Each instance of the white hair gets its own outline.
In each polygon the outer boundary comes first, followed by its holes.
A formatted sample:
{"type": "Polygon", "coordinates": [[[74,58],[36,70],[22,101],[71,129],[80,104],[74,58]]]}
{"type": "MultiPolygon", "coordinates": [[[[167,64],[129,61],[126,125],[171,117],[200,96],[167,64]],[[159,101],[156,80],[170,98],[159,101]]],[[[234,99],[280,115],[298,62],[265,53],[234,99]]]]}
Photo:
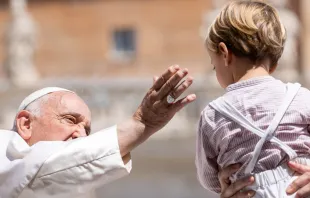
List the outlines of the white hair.
{"type": "MultiPolygon", "coordinates": [[[[43,96],[38,98],[32,102],[27,106],[23,109],[31,113],[36,117],[41,116],[42,114],[42,108],[43,104],[47,103],[51,96],[50,94],[47,94],[43,96]]],[[[17,131],[16,121],[16,117],[13,126],[12,131],[17,131]]],[[[17,115],[19,113],[18,111],[17,115]]]]}
{"type": "Polygon", "coordinates": [[[46,94],[48,95],[45,95],[37,99],[28,105],[25,109],[25,110],[30,112],[35,116],[41,116],[42,110],[42,105],[46,103],[50,99],[51,95],[50,94],[46,94]]]}

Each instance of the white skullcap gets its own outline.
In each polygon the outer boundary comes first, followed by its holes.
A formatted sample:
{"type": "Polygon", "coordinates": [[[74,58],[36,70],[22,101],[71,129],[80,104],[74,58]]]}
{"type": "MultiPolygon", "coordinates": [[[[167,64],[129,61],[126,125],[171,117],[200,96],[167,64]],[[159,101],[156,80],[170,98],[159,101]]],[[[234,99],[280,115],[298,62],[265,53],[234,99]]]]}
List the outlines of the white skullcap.
{"type": "Polygon", "coordinates": [[[25,110],[27,106],[33,102],[41,97],[50,93],[61,91],[71,92],[74,93],[74,92],[63,88],[55,87],[47,87],[36,91],[32,93],[23,100],[20,105],[18,109],[18,112],[22,111],[20,110],[25,110]]]}

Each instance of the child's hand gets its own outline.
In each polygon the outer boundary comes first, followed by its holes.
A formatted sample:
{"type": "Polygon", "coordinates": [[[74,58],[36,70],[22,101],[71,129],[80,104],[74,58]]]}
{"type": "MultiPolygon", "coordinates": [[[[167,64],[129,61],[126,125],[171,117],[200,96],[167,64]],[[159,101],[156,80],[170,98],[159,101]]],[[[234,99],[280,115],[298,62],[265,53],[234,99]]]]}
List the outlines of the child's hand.
{"type": "Polygon", "coordinates": [[[286,190],[286,193],[289,195],[296,193],[296,196],[294,197],[299,198],[306,197],[310,196],[310,166],[307,166],[299,164],[292,162],[288,162],[289,167],[293,170],[302,175],[295,180],[294,180],[286,190]]]}
{"type": "Polygon", "coordinates": [[[236,183],[231,184],[229,180],[229,177],[236,172],[237,172],[240,167],[240,165],[236,164],[235,165],[231,165],[223,169],[219,172],[219,179],[221,186],[222,191],[221,194],[221,198],[249,198],[254,196],[256,192],[252,191],[243,191],[243,190],[246,186],[251,185],[254,181],[254,177],[246,178],[240,180],[235,182],[236,183]]]}

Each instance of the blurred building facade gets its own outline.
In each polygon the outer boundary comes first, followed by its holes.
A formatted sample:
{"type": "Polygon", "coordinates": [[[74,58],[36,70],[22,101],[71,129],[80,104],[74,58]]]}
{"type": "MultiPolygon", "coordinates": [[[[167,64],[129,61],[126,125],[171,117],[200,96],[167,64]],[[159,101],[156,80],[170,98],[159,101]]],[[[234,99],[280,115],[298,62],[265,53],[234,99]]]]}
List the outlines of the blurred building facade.
{"type": "MultiPolygon", "coordinates": [[[[185,67],[189,67],[192,73],[202,76],[210,71],[209,59],[204,48],[201,32],[201,26],[207,25],[205,21],[206,14],[220,8],[227,0],[154,0],[150,1],[142,0],[45,0],[28,0],[29,11],[35,20],[38,27],[38,33],[34,64],[42,77],[65,77],[69,76],[84,77],[123,77],[134,76],[141,77],[153,75],[163,71],[168,65],[179,64],[185,67]]],[[[301,4],[307,1],[297,0],[270,0],[292,11],[303,25],[307,19],[303,14],[301,4]]],[[[9,15],[7,2],[3,1],[0,8],[0,33],[4,32],[8,21],[9,15]]],[[[301,59],[304,48],[298,44],[298,52],[295,56],[298,60],[294,66],[299,73],[304,70],[302,65],[305,61],[301,59]]],[[[2,44],[0,50],[0,63],[2,66],[5,55],[2,44]]],[[[291,25],[296,24],[292,18],[291,25]]],[[[289,31],[293,27],[287,27],[289,31]]],[[[300,28],[301,32],[306,30],[300,28]]]]}
{"type": "MultiPolygon", "coordinates": [[[[34,65],[42,78],[36,85],[28,89],[9,89],[4,92],[0,90],[0,106],[2,110],[0,117],[0,127],[9,128],[13,122],[15,111],[23,97],[35,89],[45,86],[59,86],[75,90],[84,98],[91,109],[93,117],[92,124],[94,129],[110,126],[123,120],[130,116],[135,109],[152,82],[151,77],[162,72],[170,65],[177,64],[189,68],[192,74],[196,79],[191,91],[198,95],[197,101],[180,112],[157,136],[163,143],[149,143],[138,149],[133,155],[138,166],[130,177],[97,192],[98,197],[145,197],[149,198],[156,197],[170,198],[213,197],[205,192],[196,181],[194,163],[195,132],[200,112],[209,101],[213,99],[223,91],[216,84],[209,58],[203,44],[205,31],[217,12],[226,0],[28,0],[28,10],[33,18],[38,30],[34,58],[34,65]],[[182,138],[181,142],[170,140],[182,138]],[[44,79],[53,79],[45,82],[44,79]]],[[[285,79],[292,76],[305,83],[310,83],[309,51],[310,53],[310,14],[307,10],[310,6],[310,0],[270,0],[283,12],[286,25],[292,40],[289,44],[288,51],[282,61],[286,70],[278,73],[279,77],[285,79]]],[[[4,67],[4,61],[6,57],[4,46],[5,41],[4,37],[10,17],[8,1],[0,1],[0,78],[6,78],[4,67]]]]}
{"type": "MultiPolygon", "coordinates": [[[[66,76],[89,77],[140,76],[158,73],[170,65],[176,63],[188,67],[194,72],[200,72],[205,70],[204,66],[208,59],[203,44],[202,39],[198,36],[203,14],[211,6],[209,1],[201,0],[156,0],[152,1],[136,0],[89,0],[81,1],[65,0],[59,1],[49,0],[33,1],[29,0],[27,6],[39,29],[35,57],[35,64],[42,77],[62,77],[66,76]]],[[[0,30],[4,29],[8,19],[8,11],[4,3],[2,7],[4,12],[0,12],[0,30]]],[[[2,62],[4,53],[0,54],[0,62],[2,62]]]]}

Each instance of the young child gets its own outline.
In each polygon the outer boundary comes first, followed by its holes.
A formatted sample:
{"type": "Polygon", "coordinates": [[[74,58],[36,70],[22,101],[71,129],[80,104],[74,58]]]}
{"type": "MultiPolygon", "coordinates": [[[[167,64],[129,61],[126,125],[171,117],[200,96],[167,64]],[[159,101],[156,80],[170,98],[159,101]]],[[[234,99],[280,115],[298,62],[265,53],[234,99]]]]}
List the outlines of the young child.
{"type": "Polygon", "coordinates": [[[290,160],[306,165],[310,165],[309,153],[310,149],[310,137],[308,129],[310,122],[310,92],[298,84],[287,84],[270,76],[277,66],[278,61],[282,54],[286,37],[285,29],[281,23],[277,11],[273,7],[261,1],[255,0],[236,0],[228,3],[223,9],[211,26],[206,39],[206,45],[218,80],[221,86],[226,89],[226,94],[210,103],[203,111],[200,119],[197,140],[196,165],[200,183],[206,188],[217,193],[221,192],[218,176],[219,169],[224,168],[232,164],[239,163],[244,165],[231,179],[231,183],[248,175],[254,175],[255,183],[248,188],[256,191],[255,197],[273,198],[289,197],[284,191],[294,178],[293,172],[287,167],[286,162],[290,160]]]}

